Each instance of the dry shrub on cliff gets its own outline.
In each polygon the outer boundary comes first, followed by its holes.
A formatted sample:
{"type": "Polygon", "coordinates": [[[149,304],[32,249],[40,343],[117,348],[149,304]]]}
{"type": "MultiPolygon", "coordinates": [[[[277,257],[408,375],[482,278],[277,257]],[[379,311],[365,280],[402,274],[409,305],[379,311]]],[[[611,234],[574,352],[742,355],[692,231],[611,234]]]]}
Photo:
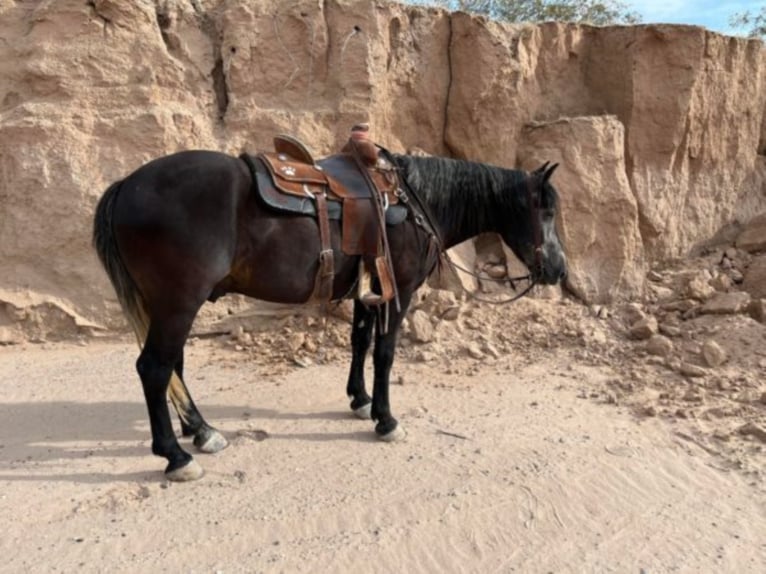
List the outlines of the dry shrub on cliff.
{"type": "Polygon", "coordinates": [[[533,22],[552,21],[577,22],[601,25],[620,23],[632,24],[640,22],[640,17],[637,13],[630,11],[625,3],[615,0],[570,0],[556,1],[534,0],[431,0],[417,1],[408,2],[419,5],[439,6],[452,10],[458,10],[477,13],[508,22],[533,22]]]}

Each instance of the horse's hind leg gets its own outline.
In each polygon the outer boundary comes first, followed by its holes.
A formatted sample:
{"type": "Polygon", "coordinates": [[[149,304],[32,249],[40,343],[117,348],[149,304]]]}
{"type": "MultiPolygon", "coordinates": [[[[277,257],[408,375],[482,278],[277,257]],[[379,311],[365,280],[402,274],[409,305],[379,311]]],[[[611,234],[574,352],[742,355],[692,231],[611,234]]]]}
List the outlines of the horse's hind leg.
{"type": "Polygon", "coordinates": [[[176,365],[182,356],[184,344],[190,330],[194,313],[177,315],[167,319],[153,317],[145,343],[137,362],[137,369],[141,380],[149,414],[152,436],[152,452],[167,459],[168,463],[164,473],[169,480],[182,481],[194,480],[202,476],[203,470],[190,455],[181,448],[173,431],[167,401],[168,387],[176,365]]]}
{"type": "Polygon", "coordinates": [[[351,401],[350,406],[355,415],[363,419],[371,419],[371,404],[372,400],[365,387],[364,372],[365,361],[372,339],[372,333],[375,320],[375,311],[368,308],[357,300],[354,300],[354,312],[351,337],[352,349],[352,358],[347,387],[347,394],[351,401]]]}
{"type": "Polygon", "coordinates": [[[207,453],[219,452],[228,446],[228,441],[219,431],[209,425],[202,416],[193,400],[183,379],[183,351],[181,357],[175,366],[174,373],[171,377],[169,388],[169,395],[181,422],[183,436],[193,436],[194,445],[202,452],[207,453]]]}

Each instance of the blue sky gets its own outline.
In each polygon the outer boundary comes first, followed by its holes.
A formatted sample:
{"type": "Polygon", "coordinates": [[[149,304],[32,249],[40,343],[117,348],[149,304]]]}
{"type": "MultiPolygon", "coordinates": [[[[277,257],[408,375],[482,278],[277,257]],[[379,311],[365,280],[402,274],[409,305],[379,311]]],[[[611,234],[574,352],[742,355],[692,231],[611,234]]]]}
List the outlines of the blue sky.
{"type": "Polygon", "coordinates": [[[695,24],[704,26],[709,29],[730,34],[744,32],[729,27],[729,18],[732,14],[748,10],[755,13],[766,3],[762,0],[737,0],[733,1],[719,0],[622,0],[631,10],[641,14],[643,23],[658,22],[695,24]]]}

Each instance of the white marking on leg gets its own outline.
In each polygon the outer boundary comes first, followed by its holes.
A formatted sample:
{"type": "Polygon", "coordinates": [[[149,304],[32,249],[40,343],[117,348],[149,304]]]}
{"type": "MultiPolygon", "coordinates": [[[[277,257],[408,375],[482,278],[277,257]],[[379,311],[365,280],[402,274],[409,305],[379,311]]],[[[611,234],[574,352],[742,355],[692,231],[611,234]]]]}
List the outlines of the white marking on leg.
{"type": "Polygon", "coordinates": [[[396,428],[392,431],[384,435],[379,435],[379,440],[386,442],[396,442],[404,440],[408,434],[403,429],[401,424],[398,424],[396,428]]]}
{"type": "Polygon", "coordinates": [[[182,467],[166,473],[166,478],[171,481],[178,482],[184,482],[196,480],[200,478],[204,475],[204,469],[193,459],[188,463],[182,467]]]}
{"type": "Polygon", "coordinates": [[[354,415],[361,419],[366,420],[371,420],[371,403],[370,403],[353,410],[354,415]]]}
{"type": "Polygon", "coordinates": [[[210,429],[208,438],[202,444],[197,447],[199,451],[210,454],[218,452],[226,448],[229,444],[229,443],[222,433],[214,429],[210,429]]]}

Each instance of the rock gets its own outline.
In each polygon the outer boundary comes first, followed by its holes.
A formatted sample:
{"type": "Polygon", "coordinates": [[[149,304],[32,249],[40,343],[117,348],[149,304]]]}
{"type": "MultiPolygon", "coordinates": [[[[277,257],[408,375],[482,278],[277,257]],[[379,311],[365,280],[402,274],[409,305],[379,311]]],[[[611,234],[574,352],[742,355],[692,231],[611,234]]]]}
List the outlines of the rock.
{"type": "Polygon", "coordinates": [[[624,317],[627,325],[632,325],[637,322],[641,320],[646,318],[647,316],[640,304],[636,303],[628,303],[619,310],[624,317]]]}
{"type": "Polygon", "coordinates": [[[492,265],[488,265],[484,270],[486,274],[490,277],[494,279],[501,279],[507,276],[507,270],[504,264],[496,264],[492,265]]]}
{"type": "Polygon", "coordinates": [[[727,355],[723,348],[714,340],[707,340],[703,345],[702,350],[702,354],[707,364],[711,367],[717,367],[724,363],[727,359],[727,355]]]}
{"type": "MultiPolygon", "coordinates": [[[[428,286],[436,290],[448,290],[459,296],[465,291],[472,292],[478,288],[478,280],[469,273],[457,269],[442,259],[442,264],[437,266],[428,279],[428,286]]],[[[472,240],[467,240],[451,248],[448,252],[449,259],[462,268],[474,271],[476,264],[476,250],[472,240]]]]}
{"type": "Polygon", "coordinates": [[[702,377],[706,375],[708,371],[704,368],[687,362],[682,362],[679,369],[681,374],[690,377],[702,377]]]}
{"type": "Polygon", "coordinates": [[[7,327],[0,327],[0,345],[11,345],[20,344],[23,340],[19,332],[14,329],[7,327]]]}
{"type": "Polygon", "coordinates": [[[652,405],[646,405],[641,409],[643,414],[648,417],[653,417],[657,415],[657,411],[655,407],[652,405]]]}
{"type": "Polygon", "coordinates": [[[292,359],[294,363],[298,366],[302,368],[308,368],[314,364],[310,358],[296,355],[292,359]]]}
{"type": "Polygon", "coordinates": [[[673,337],[673,338],[681,336],[681,330],[678,326],[670,324],[664,323],[659,324],[659,332],[669,337],[673,337]]]}
{"type": "Polygon", "coordinates": [[[548,122],[529,123],[523,130],[518,152],[521,165],[531,170],[546,161],[559,161],[560,165],[553,178],[555,185],[563,189],[578,189],[578,194],[560,194],[561,210],[560,234],[567,249],[569,267],[567,285],[579,297],[589,303],[610,302],[618,296],[627,297],[638,296],[643,289],[645,278],[644,248],[639,230],[638,205],[628,180],[625,159],[625,128],[615,115],[564,118],[548,122]]]}
{"type": "Polygon", "coordinates": [[[649,290],[653,294],[657,301],[666,301],[671,299],[675,296],[675,292],[670,288],[664,286],[658,285],[650,285],[649,290]]]}
{"type": "Polygon", "coordinates": [[[686,289],[686,293],[688,297],[701,301],[705,301],[709,299],[714,295],[716,291],[709,283],[709,279],[703,276],[696,276],[688,282],[686,289]]]}
{"type": "Polygon", "coordinates": [[[461,307],[458,305],[454,305],[454,306],[447,308],[442,315],[442,319],[446,321],[454,321],[458,319],[460,314],[461,307]]]}
{"type": "Polygon", "coordinates": [[[742,285],[742,289],[749,293],[754,298],[766,298],[766,255],[762,255],[753,259],[744,274],[742,285]]]}
{"type": "Polygon", "coordinates": [[[766,251],[766,211],[750,220],[738,237],[736,241],[737,248],[752,253],[766,251]]]}
{"type": "Polygon", "coordinates": [[[415,310],[410,317],[411,338],[418,343],[425,343],[429,342],[433,339],[434,329],[428,314],[421,310],[415,310]]]}
{"type": "Polygon", "coordinates": [[[756,299],[751,302],[748,308],[748,311],[751,317],[757,321],[766,324],[766,299],[760,298],[761,299],[756,299]]]}
{"type": "Polygon", "coordinates": [[[731,288],[733,283],[730,277],[723,273],[717,273],[709,282],[710,286],[714,288],[717,291],[723,292],[727,292],[731,288]]]}
{"type": "Polygon", "coordinates": [[[464,349],[467,355],[474,359],[479,360],[483,359],[484,355],[481,349],[477,343],[472,342],[465,345],[464,349]]]}
{"type": "Polygon", "coordinates": [[[740,403],[749,404],[760,403],[761,393],[754,389],[744,389],[736,394],[733,399],[740,403]]]}
{"type": "Polygon", "coordinates": [[[665,311],[672,311],[685,312],[694,308],[699,304],[695,301],[690,299],[684,299],[663,303],[660,307],[665,311]]]}
{"type": "Polygon", "coordinates": [[[490,356],[495,359],[499,359],[501,355],[497,348],[491,343],[487,342],[484,346],[484,351],[490,356]]]}
{"type": "Polygon", "coordinates": [[[660,282],[664,279],[663,278],[661,274],[653,270],[649,270],[647,273],[647,279],[654,282],[660,282]]]}
{"type": "Polygon", "coordinates": [[[739,313],[745,310],[750,302],[750,294],[742,292],[731,292],[727,293],[719,293],[712,299],[704,304],[701,309],[701,314],[734,314],[739,313]]]}
{"type": "Polygon", "coordinates": [[[344,300],[340,302],[329,306],[329,314],[346,322],[351,323],[353,319],[353,300],[344,300]]]}
{"type": "Polygon", "coordinates": [[[587,335],[587,340],[588,344],[597,346],[598,347],[605,345],[607,343],[608,339],[606,332],[602,329],[598,328],[592,328],[587,335]]]}
{"type": "Polygon", "coordinates": [[[415,359],[416,361],[425,363],[433,360],[435,356],[430,351],[421,350],[416,353],[415,359]]]}
{"type": "Polygon", "coordinates": [[[673,349],[673,343],[666,337],[659,334],[655,334],[647,341],[646,350],[650,354],[662,357],[666,357],[672,353],[673,349]]]}
{"type": "Polygon", "coordinates": [[[303,345],[306,339],[306,334],[303,332],[295,332],[288,335],[286,339],[288,349],[293,353],[297,352],[303,345]]]}
{"type": "Polygon", "coordinates": [[[658,332],[658,327],[657,318],[650,316],[635,322],[630,328],[630,336],[635,339],[642,340],[648,339],[658,332]]]}
{"type": "Polygon", "coordinates": [[[442,318],[447,311],[457,306],[457,299],[454,293],[450,291],[438,289],[433,289],[426,297],[422,305],[423,310],[433,316],[442,318]]]}
{"type": "Polygon", "coordinates": [[[738,429],[739,434],[747,436],[752,436],[762,442],[766,443],[766,430],[762,427],[752,422],[750,422],[745,424],[738,429]]]}

